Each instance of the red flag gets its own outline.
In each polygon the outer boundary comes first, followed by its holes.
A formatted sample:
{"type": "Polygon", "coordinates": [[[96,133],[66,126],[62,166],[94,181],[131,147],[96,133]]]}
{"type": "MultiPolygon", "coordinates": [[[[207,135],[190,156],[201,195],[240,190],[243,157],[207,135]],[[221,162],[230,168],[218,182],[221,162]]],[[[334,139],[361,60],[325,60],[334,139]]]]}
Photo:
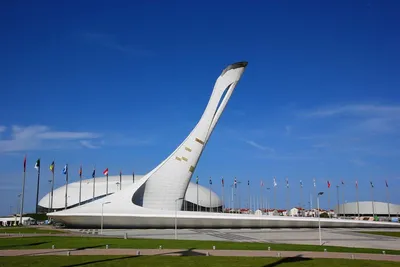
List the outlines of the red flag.
{"type": "Polygon", "coordinates": [[[79,175],[82,176],[82,166],[81,164],[79,171],[79,175]]]}
{"type": "Polygon", "coordinates": [[[24,159],[23,165],[24,169],[24,172],[26,172],[26,156],[25,154],[24,159]]]}
{"type": "Polygon", "coordinates": [[[108,168],[106,168],[103,172],[104,175],[108,175],[108,168]]]}
{"type": "Polygon", "coordinates": [[[331,185],[329,181],[327,181],[327,185],[329,189],[331,185]]]}

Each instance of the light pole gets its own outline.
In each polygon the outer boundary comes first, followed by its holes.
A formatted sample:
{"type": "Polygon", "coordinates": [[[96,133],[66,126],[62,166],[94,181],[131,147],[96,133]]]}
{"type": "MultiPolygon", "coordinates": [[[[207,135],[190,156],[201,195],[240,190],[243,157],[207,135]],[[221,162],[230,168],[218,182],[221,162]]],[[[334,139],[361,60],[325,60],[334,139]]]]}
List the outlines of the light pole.
{"type": "Polygon", "coordinates": [[[176,240],[177,238],[177,201],[181,200],[184,198],[179,198],[175,200],[175,227],[174,234],[176,240]]]}
{"type": "Polygon", "coordinates": [[[100,232],[102,236],[103,232],[103,213],[104,205],[111,203],[112,202],[107,201],[109,202],[104,202],[102,203],[101,216],[101,232],[100,232]]]}
{"type": "Polygon", "coordinates": [[[319,198],[322,194],[323,195],[324,192],[319,192],[317,196],[317,204],[318,216],[318,220],[319,236],[319,243],[321,247],[322,244],[321,231],[320,216],[319,198]]]}

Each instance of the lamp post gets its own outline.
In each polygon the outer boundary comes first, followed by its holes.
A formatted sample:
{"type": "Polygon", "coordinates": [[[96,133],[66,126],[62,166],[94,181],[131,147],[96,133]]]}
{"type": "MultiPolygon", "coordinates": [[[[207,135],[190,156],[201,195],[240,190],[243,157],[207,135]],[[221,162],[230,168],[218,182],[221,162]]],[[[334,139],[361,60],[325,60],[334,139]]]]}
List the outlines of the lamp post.
{"type": "Polygon", "coordinates": [[[181,200],[184,198],[179,198],[175,200],[175,223],[174,221],[175,225],[175,227],[174,234],[176,240],[177,238],[177,201],[181,200]]]}
{"type": "Polygon", "coordinates": [[[103,213],[104,205],[111,203],[112,202],[107,201],[109,202],[104,202],[102,203],[101,216],[101,232],[100,232],[102,236],[103,232],[103,213]]]}
{"type": "Polygon", "coordinates": [[[322,194],[323,195],[324,192],[319,192],[317,196],[317,204],[318,216],[318,220],[319,236],[319,243],[321,247],[322,244],[321,231],[320,216],[319,198],[322,194]]]}

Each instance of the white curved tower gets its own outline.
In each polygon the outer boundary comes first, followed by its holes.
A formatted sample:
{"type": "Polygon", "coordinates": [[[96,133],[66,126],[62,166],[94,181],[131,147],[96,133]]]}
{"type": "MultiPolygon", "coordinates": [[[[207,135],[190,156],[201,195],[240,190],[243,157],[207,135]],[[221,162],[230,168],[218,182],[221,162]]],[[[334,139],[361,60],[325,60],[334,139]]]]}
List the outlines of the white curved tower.
{"type": "MultiPolygon", "coordinates": [[[[234,89],[241,77],[248,62],[240,62],[231,65],[224,69],[216,82],[207,106],[199,122],[188,136],[177,148],[171,155],[153,170],[147,179],[143,193],[142,203],[136,203],[146,208],[171,210],[175,210],[175,200],[183,198],[190,180],[206,144],[228,101],[234,89]]],[[[181,206],[182,200],[179,200],[178,205],[181,206]]]]}
{"type": "MultiPolygon", "coordinates": [[[[181,205],[183,200],[176,200],[184,198],[188,185],[202,153],[233,91],[241,77],[248,62],[239,62],[226,67],[217,80],[207,106],[200,120],[186,139],[159,165],[140,179],[131,184],[125,185],[121,190],[80,206],[47,214],[52,218],[71,227],[99,227],[100,223],[104,219],[104,228],[173,228],[178,219],[180,227],[191,228],[227,228],[266,227],[318,227],[320,221],[316,218],[298,217],[268,216],[247,214],[239,214],[181,211],[181,209],[175,210],[177,204],[181,205]]],[[[335,220],[321,218],[320,222],[323,227],[378,227],[399,227],[400,224],[391,223],[347,220],[335,220]]]]}

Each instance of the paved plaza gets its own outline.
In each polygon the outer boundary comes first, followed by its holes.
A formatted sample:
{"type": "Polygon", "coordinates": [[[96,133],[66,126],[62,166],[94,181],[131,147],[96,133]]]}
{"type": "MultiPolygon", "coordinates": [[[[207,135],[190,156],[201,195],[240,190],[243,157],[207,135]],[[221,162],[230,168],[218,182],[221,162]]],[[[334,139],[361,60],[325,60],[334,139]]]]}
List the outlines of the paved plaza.
{"type": "MultiPolygon", "coordinates": [[[[319,245],[319,240],[318,229],[311,228],[297,229],[284,228],[280,229],[178,229],[177,233],[178,239],[187,240],[208,240],[223,241],[246,242],[286,243],[295,244],[306,244],[319,245]]],[[[324,245],[331,246],[357,247],[364,248],[371,248],[400,250],[400,239],[395,237],[358,233],[360,231],[397,231],[392,229],[368,229],[354,228],[350,229],[346,228],[331,228],[329,229],[322,229],[322,241],[324,245]]],[[[123,237],[126,233],[129,238],[174,239],[174,229],[103,229],[103,235],[108,236],[123,237]]],[[[92,234],[98,236],[100,235],[100,229],[73,229],[69,231],[85,234],[92,234]]]]}

